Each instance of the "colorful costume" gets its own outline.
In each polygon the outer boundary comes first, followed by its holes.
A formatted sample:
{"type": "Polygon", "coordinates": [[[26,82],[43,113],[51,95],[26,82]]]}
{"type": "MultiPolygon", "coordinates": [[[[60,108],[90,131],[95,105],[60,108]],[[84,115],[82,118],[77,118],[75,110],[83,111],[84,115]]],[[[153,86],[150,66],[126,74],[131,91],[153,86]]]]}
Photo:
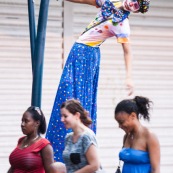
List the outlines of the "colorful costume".
{"type": "Polygon", "coordinates": [[[23,137],[19,139],[17,147],[16,147],[10,155],[9,158],[10,163],[13,170],[13,173],[45,173],[45,172],[41,155],[40,156],[40,151],[50,143],[47,139],[42,138],[40,139],[36,142],[29,146],[25,148],[20,148],[21,142],[22,141],[24,137],[23,137]]]}
{"type": "Polygon", "coordinates": [[[122,171],[122,173],[151,173],[151,166],[150,162],[149,153],[145,151],[132,149],[133,148],[124,148],[120,151],[119,155],[120,161],[121,159],[124,163],[122,171]]]}
{"type": "Polygon", "coordinates": [[[74,98],[79,100],[84,108],[88,111],[93,122],[91,128],[96,133],[97,105],[97,89],[99,73],[100,61],[100,50],[99,46],[108,38],[115,36],[119,43],[128,43],[130,31],[129,22],[127,18],[130,12],[119,10],[116,8],[123,4],[119,1],[111,2],[107,0],[103,1],[97,0],[97,5],[102,7],[96,16],[95,20],[93,20],[82,34],[74,44],[71,50],[65,65],[60,81],[51,115],[47,132],[46,137],[51,143],[53,147],[54,151],[55,161],[63,161],[62,154],[64,147],[64,141],[65,137],[68,132],[61,121],[60,108],[61,104],[68,99],[74,98]],[[110,11],[109,5],[112,7],[110,11]]]}

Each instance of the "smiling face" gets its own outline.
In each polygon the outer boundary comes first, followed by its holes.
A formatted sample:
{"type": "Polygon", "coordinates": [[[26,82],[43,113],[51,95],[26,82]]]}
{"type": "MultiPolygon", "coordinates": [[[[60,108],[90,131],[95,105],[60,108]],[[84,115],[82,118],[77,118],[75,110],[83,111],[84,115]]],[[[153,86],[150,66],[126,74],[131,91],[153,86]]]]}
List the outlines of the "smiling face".
{"type": "Polygon", "coordinates": [[[29,135],[36,132],[36,134],[38,129],[39,123],[39,122],[34,120],[32,117],[32,114],[31,113],[26,111],[23,115],[21,122],[21,127],[23,134],[28,135],[29,135]]]}
{"type": "Polygon", "coordinates": [[[133,121],[135,116],[134,113],[130,114],[129,114],[125,112],[120,112],[116,114],[115,118],[119,125],[119,128],[123,129],[126,133],[128,133],[132,131],[134,126],[134,121],[133,121]]]}
{"type": "Polygon", "coordinates": [[[75,115],[69,112],[66,108],[62,108],[61,111],[61,120],[64,124],[66,128],[67,129],[72,128],[73,130],[73,126],[74,127],[76,123],[78,118],[78,114],[76,113],[75,115]]]}

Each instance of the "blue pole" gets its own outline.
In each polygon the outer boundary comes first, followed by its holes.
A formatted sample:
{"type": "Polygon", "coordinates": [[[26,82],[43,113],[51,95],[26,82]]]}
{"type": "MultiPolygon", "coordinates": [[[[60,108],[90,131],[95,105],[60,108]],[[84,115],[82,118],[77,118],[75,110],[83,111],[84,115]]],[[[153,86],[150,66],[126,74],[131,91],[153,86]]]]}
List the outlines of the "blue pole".
{"type": "Polygon", "coordinates": [[[35,61],[34,70],[33,80],[32,87],[32,98],[31,105],[41,107],[41,103],[42,85],[43,68],[44,56],[45,41],[46,33],[46,28],[47,24],[48,12],[49,0],[41,0],[39,15],[37,32],[36,45],[35,43],[34,56],[35,61]]]}
{"type": "Polygon", "coordinates": [[[34,52],[36,37],[36,32],[35,19],[35,15],[34,4],[34,0],[28,0],[28,10],[29,22],[30,38],[31,55],[32,65],[32,72],[34,72],[34,63],[35,65],[34,58],[34,52]]]}

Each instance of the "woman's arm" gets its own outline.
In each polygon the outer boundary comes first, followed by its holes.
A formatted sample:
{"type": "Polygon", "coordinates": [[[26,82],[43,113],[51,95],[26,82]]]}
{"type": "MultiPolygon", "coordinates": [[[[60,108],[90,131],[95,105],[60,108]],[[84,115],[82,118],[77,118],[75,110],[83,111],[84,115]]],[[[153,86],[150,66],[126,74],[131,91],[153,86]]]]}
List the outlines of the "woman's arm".
{"type": "Polygon", "coordinates": [[[77,3],[86,4],[96,6],[96,1],[94,0],[65,0],[67,1],[77,3]]]}
{"type": "Polygon", "coordinates": [[[75,172],[76,173],[84,173],[88,172],[86,173],[91,173],[95,172],[99,169],[100,165],[99,159],[96,146],[92,144],[88,149],[86,153],[86,157],[88,162],[88,165],[85,166],[81,169],[75,172]]]}
{"type": "Polygon", "coordinates": [[[122,45],[124,53],[125,66],[126,70],[126,84],[128,91],[128,95],[132,95],[134,91],[133,92],[134,88],[132,78],[132,63],[131,50],[130,43],[122,43],[122,45]]]}
{"type": "Polygon", "coordinates": [[[51,145],[49,144],[41,150],[41,154],[43,162],[44,168],[46,173],[50,173],[49,172],[50,165],[54,162],[53,155],[53,149],[51,145]]]}
{"type": "Polygon", "coordinates": [[[49,173],[67,173],[65,164],[60,162],[55,162],[50,165],[49,173]]]}
{"type": "Polygon", "coordinates": [[[158,140],[155,134],[152,133],[151,132],[147,141],[149,142],[147,144],[150,158],[151,166],[151,173],[160,173],[160,145],[158,140]]]}

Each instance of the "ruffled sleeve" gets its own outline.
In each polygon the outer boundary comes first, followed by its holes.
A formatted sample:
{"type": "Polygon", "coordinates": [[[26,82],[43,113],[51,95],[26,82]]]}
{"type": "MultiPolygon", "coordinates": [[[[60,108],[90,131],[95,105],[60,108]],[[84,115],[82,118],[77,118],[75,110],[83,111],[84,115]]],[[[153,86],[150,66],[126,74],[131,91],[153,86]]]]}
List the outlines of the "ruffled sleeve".
{"type": "Polygon", "coordinates": [[[95,135],[91,133],[87,133],[83,135],[83,143],[84,153],[86,153],[89,148],[92,144],[96,146],[97,148],[97,143],[95,135]]]}
{"type": "Polygon", "coordinates": [[[19,138],[18,143],[19,146],[20,144],[25,137],[24,135],[23,137],[19,138]]]}
{"type": "Polygon", "coordinates": [[[33,148],[32,152],[39,152],[40,151],[49,144],[51,143],[47,140],[48,139],[43,138],[39,139],[33,146],[33,148]]]}

